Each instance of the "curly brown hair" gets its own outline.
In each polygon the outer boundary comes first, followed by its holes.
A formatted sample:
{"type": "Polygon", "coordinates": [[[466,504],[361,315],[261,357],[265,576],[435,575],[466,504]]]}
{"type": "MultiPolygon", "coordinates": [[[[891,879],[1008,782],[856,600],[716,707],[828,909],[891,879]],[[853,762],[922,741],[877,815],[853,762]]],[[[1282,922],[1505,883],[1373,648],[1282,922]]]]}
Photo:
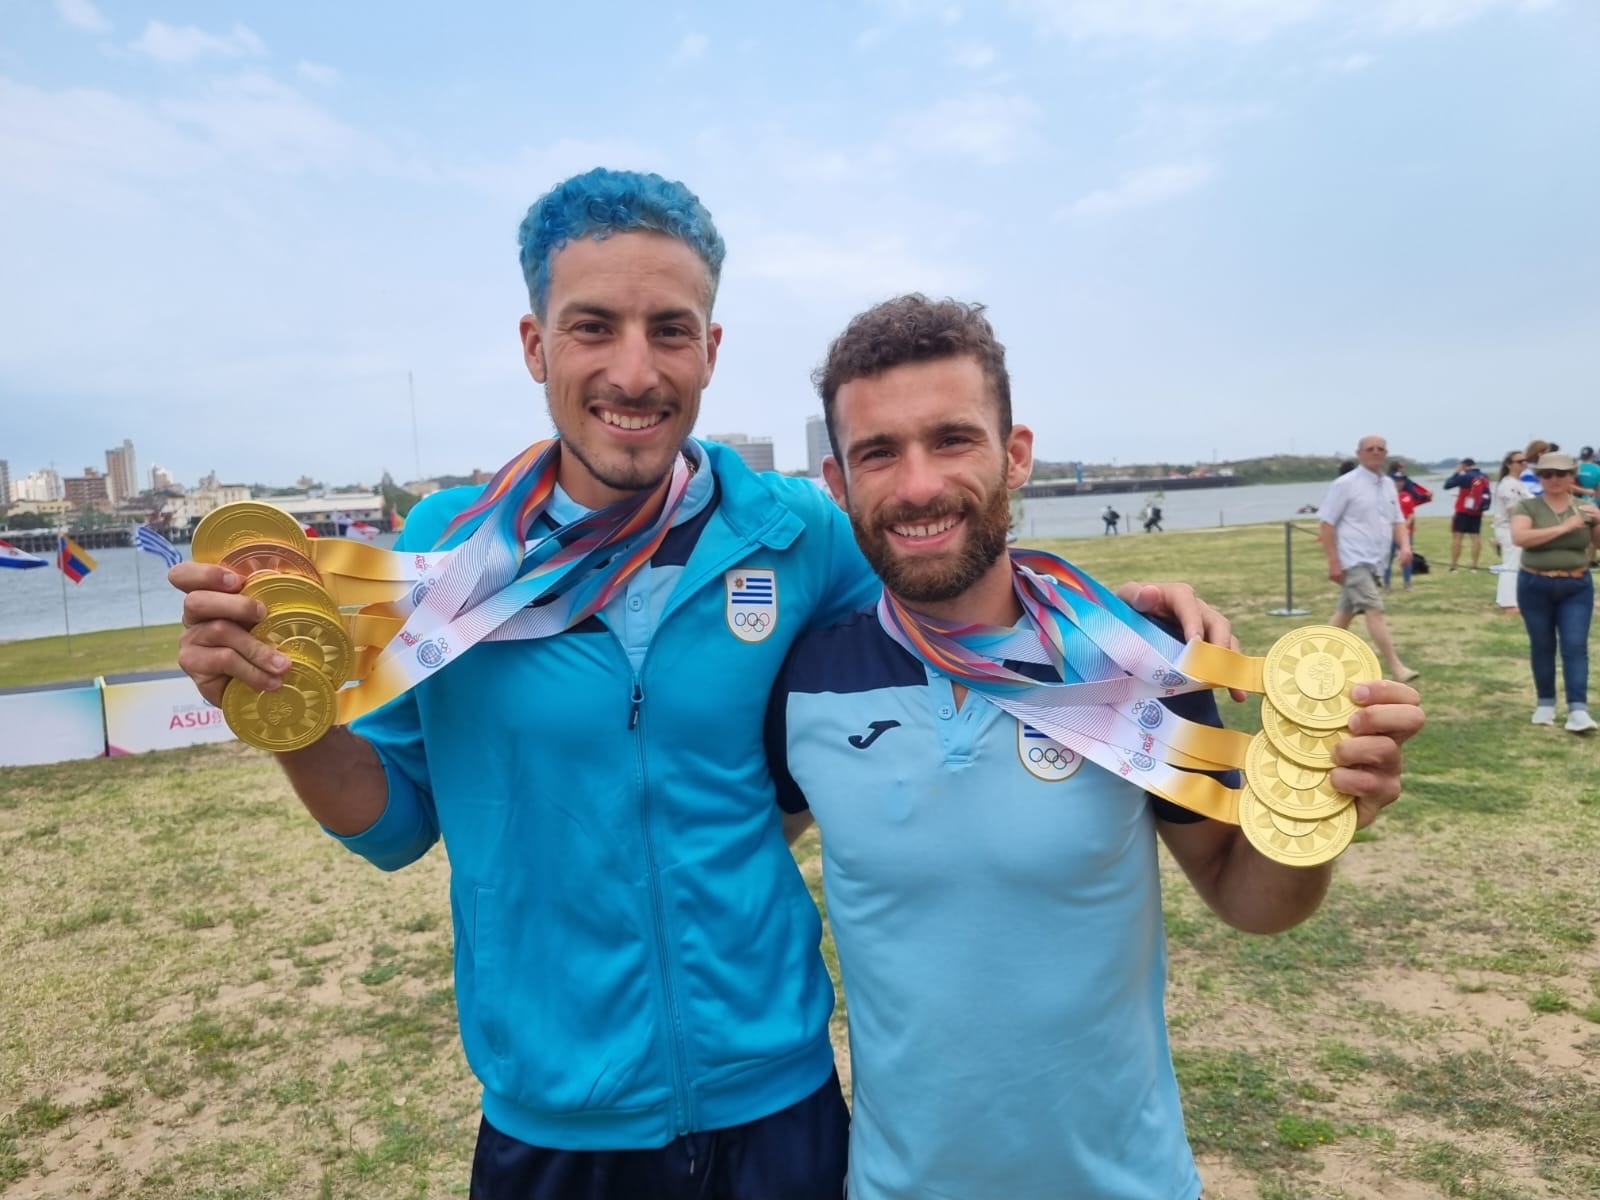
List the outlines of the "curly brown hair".
{"type": "Polygon", "coordinates": [[[875,376],[901,365],[968,356],[974,357],[990,384],[997,402],[1002,439],[1009,435],[1012,425],[1010,387],[1004,349],[984,315],[985,305],[947,299],[936,302],[917,292],[883,302],[855,316],[830,346],[825,362],[812,375],[821,398],[830,446],[836,459],[842,460],[835,415],[835,404],[839,388],[852,380],[875,376]]]}

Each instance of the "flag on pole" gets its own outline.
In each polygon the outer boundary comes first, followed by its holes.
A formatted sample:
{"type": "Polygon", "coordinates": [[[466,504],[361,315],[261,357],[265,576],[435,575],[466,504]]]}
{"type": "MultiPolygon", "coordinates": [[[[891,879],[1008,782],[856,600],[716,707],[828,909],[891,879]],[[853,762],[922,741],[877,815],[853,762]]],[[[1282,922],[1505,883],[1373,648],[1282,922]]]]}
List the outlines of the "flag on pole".
{"type": "Polygon", "coordinates": [[[81,582],[84,577],[95,569],[98,564],[96,559],[69,537],[61,535],[58,540],[58,552],[56,564],[65,575],[75,583],[81,582]]]}
{"type": "Polygon", "coordinates": [[[139,550],[148,552],[162,559],[169,568],[182,561],[182,555],[178,548],[157,531],[146,525],[142,524],[136,527],[134,534],[135,545],[139,550]]]}
{"type": "Polygon", "coordinates": [[[49,561],[23,551],[0,538],[0,567],[23,569],[47,566],[49,561]]]}

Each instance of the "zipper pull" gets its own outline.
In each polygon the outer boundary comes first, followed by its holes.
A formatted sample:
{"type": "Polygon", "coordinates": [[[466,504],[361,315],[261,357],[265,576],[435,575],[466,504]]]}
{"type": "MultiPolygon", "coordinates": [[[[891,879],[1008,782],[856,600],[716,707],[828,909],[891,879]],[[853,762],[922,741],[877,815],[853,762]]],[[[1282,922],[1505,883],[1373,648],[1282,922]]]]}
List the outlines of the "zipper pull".
{"type": "Polygon", "coordinates": [[[631,696],[631,705],[628,726],[629,731],[636,729],[639,719],[641,706],[643,698],[642,685],[640,681],[635,680],[631,696]]]}

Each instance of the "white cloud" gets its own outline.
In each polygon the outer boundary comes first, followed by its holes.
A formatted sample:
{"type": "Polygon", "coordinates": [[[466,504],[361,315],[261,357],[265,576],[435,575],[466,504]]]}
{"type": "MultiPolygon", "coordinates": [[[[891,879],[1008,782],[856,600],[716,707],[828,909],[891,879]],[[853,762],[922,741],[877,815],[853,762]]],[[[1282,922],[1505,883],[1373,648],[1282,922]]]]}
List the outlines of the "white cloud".
{"type": "Polygon", "coordinates": [[[341,78],[339,71],[333,67],[307,60],[301,60],[296,69],[300,77],[314,84],[325,87],[337,84],[341,78]]]}
{"type": "Polygon", "coordinates": [[[709,45],[709,40],[706,34],[691,31],[680,40],[672,61],[678,64],[683,64],[697,62],[704,58],[709,45]]]}
{"type": "Polygon", "coordinates": [[[888,136],[889,148],[927,155],[948,155],[970,158],[991,166],[1015,160],[1036,141],[1034,128],[1040,117],[1039,106],[1023,95],[978,94],[943,101],[924,111],[900,115],[891,124],[888,136]]]}
{"type": "Polygon", "coordinates": [[[110,31],[111,25],[91,0],[55,0],[55,6],[58,14],[66,23],[79,30],[90,33],[105,33],[110,31]]]}
{"type": "Polygon", "coordinates": [[[792,233],[740,231],[737,264],[729,269],[743,275],[774,283],[809,300],[845,305],[874,302],[913,289],[935,294],[961,294],[969,284],[961,274],[920,254],[910,239],[902,235],[874,236],[859,235],[844,239],[792,233]]]}
{"type": "Polygon", "coordinates": [[[194,26],[171,26],[159,21],[152,20],[141,35],[128,47],[131,53],[164,63],[181,64],[212,56],[225,58],[256,57],[264,55],[266,50],[259,37],[247,27],[237,24],[225,35],[210,34],[194,26]]]}
{"type": "Polygon", "coordinates": [[[1321,19],[1391,33],[1430,31],[1461,24],[1499,10],[1530,12],[1553,7],[1561,0],[1011,0],[1011,9],[1043,32],[1077,39],[1140,38],[1167,40],[1199,36],[1241,41],[1258,41],[1295,26],[1321,19]]]}
{"type": "Polygon", "coordinates": [[[1065,35],[1075,39],[1137,37],[1171,39],[1199,35],[1245,40],[1264,38],[1287,26],[1302,23],[1319,14],[1325,0],[1012,0],[1012,9],[1046,32],[1065,35]]]}
{"type": "Polygon", "coordinates": [[[997,55],[993,47],[979,43],[968,43],[956,47],[952,53],[952,59],[956,65],[972,70],[981,70],[990,66],[996,61],[997,55]]]}
{"type": "Polygon", "coordinates": [[[1217,174],[1215,166],[1207,161],[1155,165],[1129,174],[1110,187],[1089,192],[1055,214],[1057,219],[1106,217],[1168,201],[1206,186],[1217,174]]]}
{"type": "Polygon", "coordinates": [[[1358,52],[1329,62],[1329,69],[1339,74],[1354,74],[1364,70],[1377,60],[1374,55],[1358,52]]]}

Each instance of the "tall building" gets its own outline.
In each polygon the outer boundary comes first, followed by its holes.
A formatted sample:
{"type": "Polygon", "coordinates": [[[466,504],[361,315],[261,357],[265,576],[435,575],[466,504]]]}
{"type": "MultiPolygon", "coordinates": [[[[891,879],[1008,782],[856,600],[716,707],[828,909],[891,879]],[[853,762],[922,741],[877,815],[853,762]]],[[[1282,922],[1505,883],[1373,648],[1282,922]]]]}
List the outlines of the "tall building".
{"type": "Polygon", "coordinates": [[[808,417],[806,424],[807,469],[808,475],[819,478],[822,474],[822,462],[831,452],[825,421],[821,415],[808,417]]]}
{"type": "Polygon", "coordinates": [[[12,498],[11,493],[11,483],[9,471],[9,464],[7,460],[0,460],[0,505],[9,504],[12,498]]]}
{"type": "Polygon", "coordinates": [[[150,470],[150,482],[152,490],[157,491],[171,487],[174,483],[170,473],[164,466],[158,464],[152,466],[150,470]]]}
{"type": "Polygon", "coordinates": [[[775,469],[774,452],[772,438],[752,438],[743,433],[707,434],[707,440],[727,446],[735,451],[738,455],[753,471],[770,471],[775,469]]]}
{"type": "Polygon", "coordinates": [[[91,467],[86,467],[82,476],[63,479],[66,500],[72,509],[107,508],[111,503],[108,487],[108,478],[91,467]]]}
{"type": "Polygon", "coordinates": [[[65,497],[61,477],[53,468],[44,468],[33,472],[14,482],[12,499],[18,501],[29,501],[43,503],[61,500],[65,497]]]}
{"type": "Polygon", "coordinates": [[[107,449],[105,456],[107,467],[106,475],[108,498],[113,504],[121,504],[136,497],[140,491],[133,442],[125,438],[120,448],[107,449]]]}

